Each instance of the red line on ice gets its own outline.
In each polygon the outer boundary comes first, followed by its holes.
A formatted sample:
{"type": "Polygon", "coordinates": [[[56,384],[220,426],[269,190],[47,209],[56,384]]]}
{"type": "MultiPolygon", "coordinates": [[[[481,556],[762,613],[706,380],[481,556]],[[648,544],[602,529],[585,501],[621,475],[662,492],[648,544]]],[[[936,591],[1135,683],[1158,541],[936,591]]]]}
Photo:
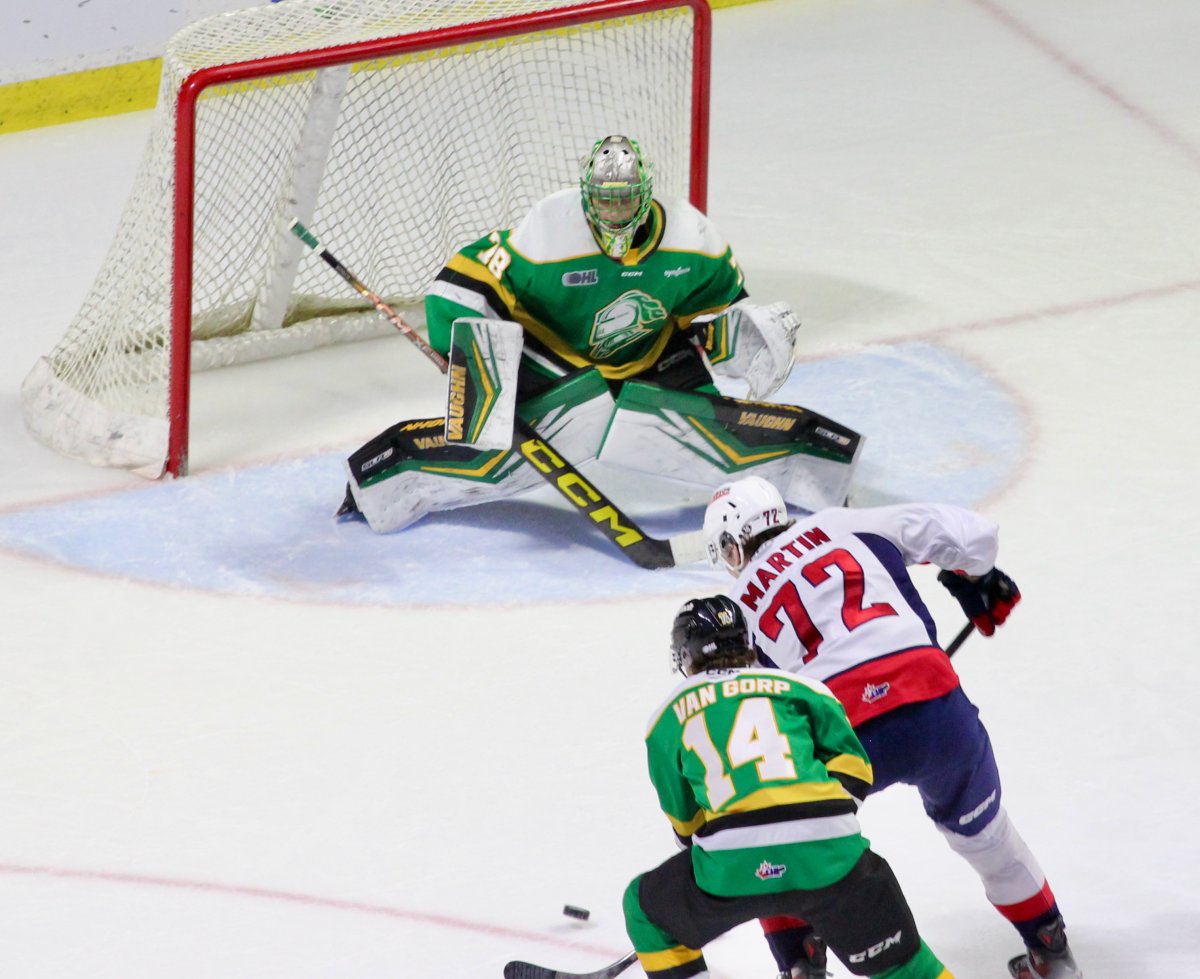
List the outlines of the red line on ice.
{"type": "Polygon", "coordinates": [[[1035,47],[1071,74],[1099,93],[1139,123],[1153,132],[1161,139],[1180,150],[1196,165],[1200,167],[1200,150],[1178,133],[1123,95],[1111,85],[1103,80],[993,0],[969,0],[1010,30],[1035,47]]]}
{"type": "Polygon", "coordinates": [[[71,879],[209,893],[245,897],[382,916],[423,924],[588,952],[609,958],[621,953],[610,947],[602,947],[542,933],[521,930],[448,916],[355,901],[249,886],[113,872],[52,867],[0,864],[0,874],[19,876],[71,879]]]}
{"type": "Polygon", "coordinates": [[[993,327],[1020,324],[1040,319],[1057,317],[1095,310],[1113,308],[1150,299],[1162,298],[1191,291],[1200,290],[1200,280],[1191,280],[1158,287],[1153,287],[1132,292],[1067,303],[935,328],[928,331],[917,331],[913,337],[927,338],[948,334],[974,331],[993,327]]]}

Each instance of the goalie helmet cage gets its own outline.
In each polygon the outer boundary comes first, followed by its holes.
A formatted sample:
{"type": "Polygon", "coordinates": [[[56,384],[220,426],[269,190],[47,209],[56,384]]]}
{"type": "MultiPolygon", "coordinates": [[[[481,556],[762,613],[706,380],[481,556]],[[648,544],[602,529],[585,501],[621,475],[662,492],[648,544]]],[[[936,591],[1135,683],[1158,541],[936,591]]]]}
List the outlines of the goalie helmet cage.
{"type": "Polygon", "coordinates": [[[131,195],[93,287],[59,344],[36,364],[21,388],[26,426],[35,437],[58,452],[98,465],[124,467],[152,477],[187,473],[191,372],[389,332],[367,303],[352,296],[318,263],[301,263],[303,247],[287,230],[293,218],[313,224],[392,305],[418,309],[426,288],[451,253],[493,229],[512,223],[539,198],[578,181],[580,163],[597,137],[616,132],[636,137],[655,164],[656,196],[686,196],[702,211],[706,205],[711,13],[705,0],[284,0],[200,21],[175,35],[165,52],[156,114],[131,195]]]}

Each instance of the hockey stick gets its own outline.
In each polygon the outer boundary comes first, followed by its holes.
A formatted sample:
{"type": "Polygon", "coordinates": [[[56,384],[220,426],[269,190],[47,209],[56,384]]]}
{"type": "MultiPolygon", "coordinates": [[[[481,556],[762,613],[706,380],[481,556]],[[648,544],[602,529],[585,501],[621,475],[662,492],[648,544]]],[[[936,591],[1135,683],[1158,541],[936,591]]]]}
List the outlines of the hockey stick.
{"type": "Polygon", "coordinates": [[[636,952],[631,951],[620,959],[606,967],[591,973],[571,973],[520,961],[509,961],[504,968],[504,979],[612,979],[627,969],[637,958],[636,952]]]}
{"type": "MultiPolygon", "coordinates": [[[[704,546],[701,532],[693,532],[666,539],[657,539],[649,536],[630,518],[520,417],[515,416],[512,449],[524,458],[534,469],[580,512],[584,513],[640,568],[657,569],[698,562],[704,558],[704,546]]],[[[410,340],[445,374],[449,366],[446,358],[435,350],[381,298],[325,248],[298,219],[293,219],[289,229],[297,238],[312,250],[343,279],[374,306],[377,311],[410,340]]]]}
{"type": "Polygon", "coordinates": [[[946,654],[949,658],[953,656],[975,629],[974,624],[968,621],[945,649],[946,654]]]}

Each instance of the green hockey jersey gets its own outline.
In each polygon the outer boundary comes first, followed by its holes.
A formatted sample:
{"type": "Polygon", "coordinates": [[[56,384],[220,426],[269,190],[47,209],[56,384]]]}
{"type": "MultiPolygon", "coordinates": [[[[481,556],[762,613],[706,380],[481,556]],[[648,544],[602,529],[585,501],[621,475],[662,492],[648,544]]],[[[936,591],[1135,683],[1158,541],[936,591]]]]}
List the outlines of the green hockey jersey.
{"type": "Polygon", "coordinates": [[[430,343],[439,350],[448,350],[452,321],[464,316],[514,320],[550,351],[575,367],[595,367],[608,379],[621,380],[644,370],[660,356],[674,330],[687,328],[696,316],[715,313],[745,296],[743,276],[727,244],[704,215],[685,201],[653,202],[646,222],[622,261],[611,259],[601,251],[583,212],[578,189],[568,189],[540,201],[514,229],[497,230],[455,253],[427,292],[425,304],[430,343]]]}
{"type": "Polygon", "coordinates": [[[646,739],[650,776],[663,810],[679,836],[690,842],[696,881],[706,891],[723,897],[829,886],[847,873],[868,845],[858,829],[855,795],[862,798],[872,779],[870,763],[839,702],[824,684],[774,669],[747,669],[705,672],[686,679],[652,719],[646,739]]]}

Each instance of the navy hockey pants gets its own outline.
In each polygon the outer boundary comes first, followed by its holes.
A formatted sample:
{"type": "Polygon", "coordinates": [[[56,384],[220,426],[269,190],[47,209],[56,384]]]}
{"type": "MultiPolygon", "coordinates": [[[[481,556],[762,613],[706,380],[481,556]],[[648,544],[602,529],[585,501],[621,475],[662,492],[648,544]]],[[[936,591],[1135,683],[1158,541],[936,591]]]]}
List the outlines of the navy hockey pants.
{"type": "Polygon", "coordinates": [[[874,773],[872,794],[898,782],[916,786],[928,815],[947,830],[966,836],[976,835],[992,821],[999,808],[1001,793],[999,774],[990,740],[976,707],[959,687],[933,700],[905,705],[864,722],[856,731],[870,759],[874,773]]]}

